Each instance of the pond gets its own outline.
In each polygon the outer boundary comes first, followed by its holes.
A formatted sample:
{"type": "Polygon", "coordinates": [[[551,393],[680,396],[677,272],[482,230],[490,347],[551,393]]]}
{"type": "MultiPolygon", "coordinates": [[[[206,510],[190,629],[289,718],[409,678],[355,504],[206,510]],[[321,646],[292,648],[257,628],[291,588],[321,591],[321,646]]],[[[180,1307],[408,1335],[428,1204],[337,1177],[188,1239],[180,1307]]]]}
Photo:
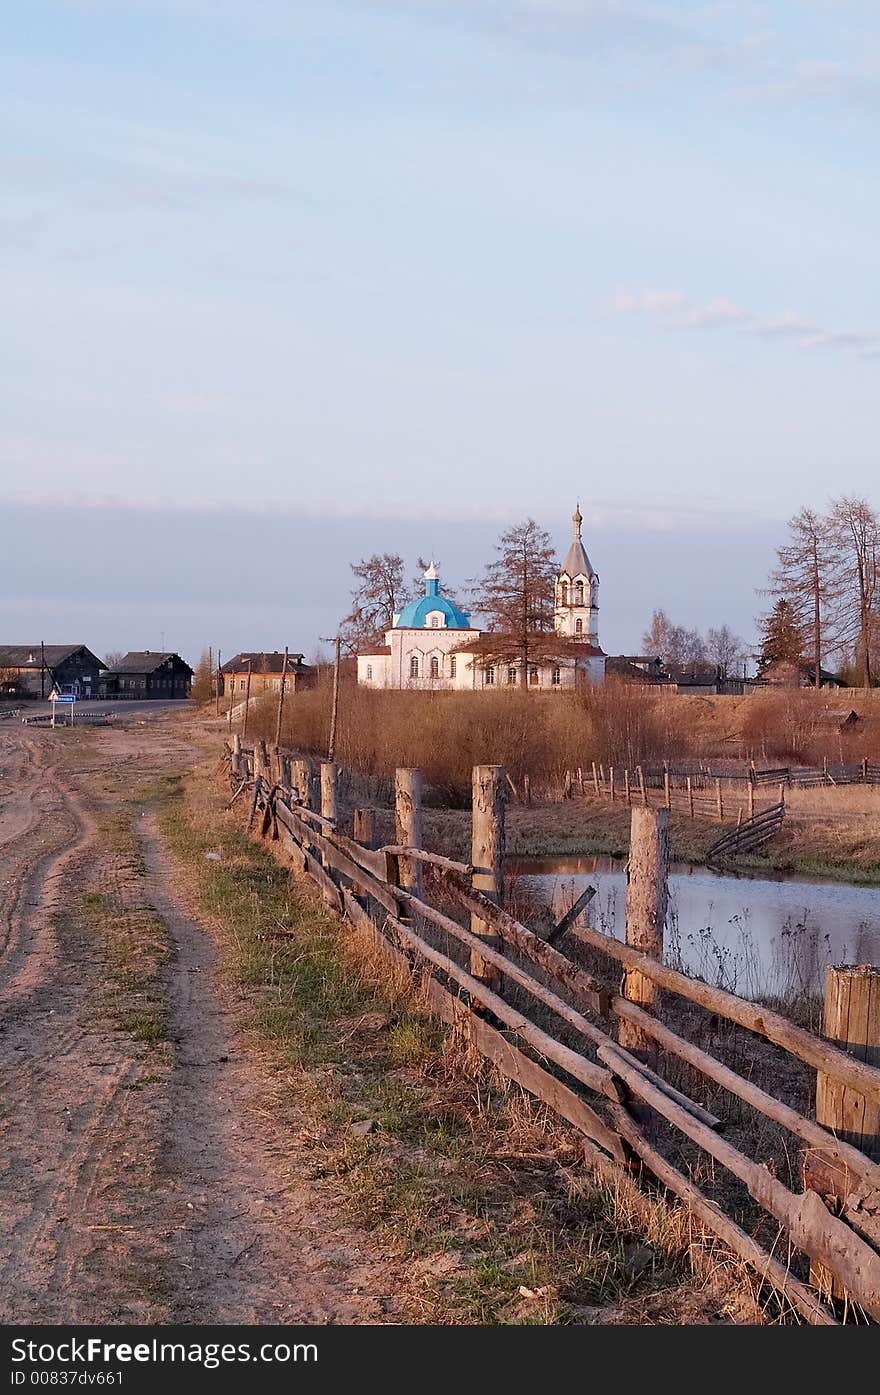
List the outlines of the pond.
{"type": "MultiPolygon", "coordinates": [[[[687,864],[673,864],[670,869],[669,902],[665,939],[667,963],[750,999],[768,995],[788,1000],[805,993],[822,994],[827,964],[880,963],[880,889],[826,881],[764,874],[757,876],[729,874],[687,864]]],[[[518,858],[510,869],[550,897],[557,920],[588,884],[597,887],[597,894],[584,913],[588,925],[622,939],[625,931],[626,862],[612,857],[518,858]]]]}

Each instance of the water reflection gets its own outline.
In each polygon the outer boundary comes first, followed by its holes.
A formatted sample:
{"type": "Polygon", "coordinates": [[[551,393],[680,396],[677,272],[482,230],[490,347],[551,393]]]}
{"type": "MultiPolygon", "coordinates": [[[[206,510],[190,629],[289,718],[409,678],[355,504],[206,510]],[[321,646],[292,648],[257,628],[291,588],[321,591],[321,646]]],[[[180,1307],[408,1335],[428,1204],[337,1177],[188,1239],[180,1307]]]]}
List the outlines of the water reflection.
{"type": "MultiPolygon", "coordinates": [[[[880,890],[812,879],[724,874],[687,864],[674,864],[670,870],[670,891],[665,942],[667,963],[748,998],[769,995],[785,999],[822,992],[825,966],[834,963],[880,963],[880,890]]],[[[585,914],[589,925],[622,939],[625,925],[625,862],[607,856],[519,859],[511,869],[549,893],[558,919],[588,883],[598,889],[585,914]]]]}

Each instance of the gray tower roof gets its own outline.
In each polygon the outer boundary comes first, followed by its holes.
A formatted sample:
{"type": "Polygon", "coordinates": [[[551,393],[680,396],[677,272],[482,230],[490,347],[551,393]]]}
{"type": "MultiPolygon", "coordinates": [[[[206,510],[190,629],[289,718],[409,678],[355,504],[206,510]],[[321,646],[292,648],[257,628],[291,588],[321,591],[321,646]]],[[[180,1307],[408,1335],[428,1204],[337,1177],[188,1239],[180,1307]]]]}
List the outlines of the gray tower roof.
{"type": "Polygon", "coordinates": [[[595,574],[584,548],[581,537],[582,516],[578,504],[573,517],[573,537],[571,543],[561,566],[560,571],[573,578],[578,575],[584,575],[588,578],[592,578],[595,574]]]}

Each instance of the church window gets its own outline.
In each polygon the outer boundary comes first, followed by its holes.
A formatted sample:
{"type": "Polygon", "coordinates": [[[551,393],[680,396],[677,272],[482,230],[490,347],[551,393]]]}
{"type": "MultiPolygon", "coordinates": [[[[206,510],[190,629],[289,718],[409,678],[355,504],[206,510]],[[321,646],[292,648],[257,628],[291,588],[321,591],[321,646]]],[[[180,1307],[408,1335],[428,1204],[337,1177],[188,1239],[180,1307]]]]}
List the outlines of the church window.
{"type": "Polygon", "coordinates": [[[368,664],[366,667],[366,677],[368,681],[372,679],[373,674],[372,669],[372,665],[368,664]]]}
{"type": "Polygon", "coordinates": [[[507,681],[509,685],[515,685],[517,680],[517,670],[515,665],[508,666],[507,675],[507,681]]]}
{"type": "Polygon", "coordinates": [[[575,633],[580,636],[583,632],[583,623],[582,619],[577,619],[575,625],[575,633]]]}
{"type": "Polygon", "coordinates": [[[553,666],[551,678],[552,685],[557,686],[561,686],[561,666],[553,666]]]}
{"type": "Polygon", "coordinates": [[[437,614],[433,614],[431,617],[431,628],[438,628],[439,624],[439,618],[437,614]]]}
{"type": "Polygon", "coordinates": [[[486,686],[493,686],[495,682],[495,670],[494,666],[488,666],[485,671],[485,682],[486,686]]]}
{"type": "Polygon", "coordinates": [[[417,655],[412,655],[410,661],[410,678],[419,678],[419,660],[417,655]]]}
{"type": "Polygon", "coordinates": [[[567,606],[569,603],[569,587],[567,582],[563,581],[561,585],[561,602],[563,606],[567,606]]]}
{"type": "Polygon", "coordinates": [[[531,685],[539,685],[539,671],[537,666],[531,666],[529,670],[529,681],[531,685]]]}
{"type": "Polygon", "coordinates": [[[575,604],[581,606],[584,602],[584,589],[582,581],[575,584],[575,604]]]}
{"type": "Polygon", "coordinates": [[[452,654],[449,661],[449,669],[450,677],[455,678],[457,665],[456,656],[452,654]]]}
{"type": "Polygon", "coordinates": [[[430,675],[432,679],[439,678],[440,674],[439,667],[439,660],[437,656],[432,656],[430,660],[430,675]]]}

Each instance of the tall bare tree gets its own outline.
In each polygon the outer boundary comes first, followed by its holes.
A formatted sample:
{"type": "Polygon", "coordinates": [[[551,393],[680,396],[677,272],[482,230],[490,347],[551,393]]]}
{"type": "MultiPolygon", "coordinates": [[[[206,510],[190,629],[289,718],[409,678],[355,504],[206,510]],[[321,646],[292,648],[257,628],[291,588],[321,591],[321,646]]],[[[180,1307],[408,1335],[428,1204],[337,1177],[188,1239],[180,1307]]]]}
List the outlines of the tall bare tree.
{"type": "Polygon", "coordinates": [[[875,510],[864,497],[843,495],[832,501],[829,516],[830,535],[837,553],[841,582],[841,593],[839,603],[841,639],[853,642],[864,685],[871,688],[874,675],[873,650],[875,646],[880,617],[880,520],[875,510]]]}
{"type": "Polygon", "coordinates": [[[667,664],[687,666],[704,662],[707,656],[705,643],[697,630],[674,624],[663,609],[653,611],[650,626],[641,639],[645,655],[657,655],[667,664]]]}
{"type": "Polygon", "coordinates": [[[530,517],[501,535],[495,549],[498,555],[495,561],[488,565],[482,577],[472,585],[477,609],[487,618],[489,630],[503,633],[511,637],[511,649],[521,660],[521,685],[528,689],[530,660],[535,648],[535,637],[553,630],[553,595],[557,563],[550,535],[530,517]]]}
{"type": "Polygon", "coordinates": [[[357,583],[352,590],[352,608],[341,622],[339,632],[343,644],[349,650],[355,650],[362,645],[380,642],[385,632],[392,627],[394,615],[399,612],[412,594],[405,581],[403,559],[397,554],[375,554],[350,566],[357,583]]]}
{"type": "Polygon", "coordinates": [[[746,658],[747,650],[744,640],[732,631],[726,623],[718,627],[711,627],[707,630],[705,644],[705,658],[714,665],[722,679],[727,679],[736,665],[746,658]]]}
{"type": "Polygon", "coordinates": [[[839,528],[832,527],[832,520],[808,508],[802,508],[788,520],[789,540],[777,549],[777,564],[770,576],[769,594],[789,603],[812,654],[815,687],[820,688],[823,653],[835,646],[833,637],[837,610],[841,597],[841,556],[843,549],[839,528]]]}

